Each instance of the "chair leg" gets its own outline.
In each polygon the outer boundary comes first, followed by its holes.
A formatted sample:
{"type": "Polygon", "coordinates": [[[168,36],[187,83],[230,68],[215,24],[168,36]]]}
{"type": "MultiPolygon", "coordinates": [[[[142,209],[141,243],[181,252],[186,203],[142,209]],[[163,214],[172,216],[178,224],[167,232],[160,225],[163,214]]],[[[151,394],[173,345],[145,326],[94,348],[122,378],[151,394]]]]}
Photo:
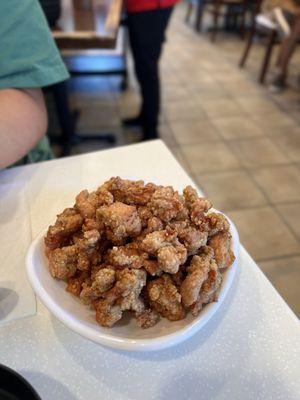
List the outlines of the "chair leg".
{"type": "Polygon", "coordinates": [[[218,25],[220,13],[220,2],[218,1],[213,12],[213,24],[211,36],[211,41],[213,42],[217,41],[216,40],[218,29],[218,25]]]}
{"type": "Polygon", "coordinates": [[[239,67],[242,68],[243,68],[245,64],[252,46],[253,44],[253,40],[256,32],[255,27],[250,31],[247,43],[243,54],[239,63],[239,67]]]}
{"type": "Polygon", "coordinates": [[[185,22],[188,23],[190,19],[192,13],[193,7],[192,3],[190,2],[189,1],[188,6],[187,12],[185,18],[185,22]]]}
{"type": "Polygon", "coordinates": [[[266,51],[261,70],[259,76],[259,81],[262,85],[265,81],[266,73],[267,73],[273,49],[276,39],[277,34],[275,30],[272,30],[268,38],[266,51]]]}
{"type": "Polygon", "coordinates": [[[213,14],[213,24],[211,37],[211,41],[214,42],[216,41],[216,37],[218,29],[219,14],[219,10],[217,9],[216,9],[213,14]]]}
{"type": "Polygon", "coordinates": [[[69,106],[67,86],[66,82],[61,82],[53,85],[52,88],[57,114],[61,129],[62,139],[62,144],[63,150],[62,152],[64,156],[70,154],[72,140],[75,135],[75,123],[76,115],[72,113],[69,106]]]}
{"type": "Polygon", "coordinates": [[[240,35],[242,40],[243,40],[245,36],[245,32],[246,18],[246,11],[244,10],[241,16],[241,20],[240,35]]]}
{"type": "Polygon", "coordinates": [[[202,30],[203,10],[204,12],[204,2],[203,0],[199,0],[197,1],[196,18],[195,25],[195,29],[197,32],[201,32],[202,30]]]}

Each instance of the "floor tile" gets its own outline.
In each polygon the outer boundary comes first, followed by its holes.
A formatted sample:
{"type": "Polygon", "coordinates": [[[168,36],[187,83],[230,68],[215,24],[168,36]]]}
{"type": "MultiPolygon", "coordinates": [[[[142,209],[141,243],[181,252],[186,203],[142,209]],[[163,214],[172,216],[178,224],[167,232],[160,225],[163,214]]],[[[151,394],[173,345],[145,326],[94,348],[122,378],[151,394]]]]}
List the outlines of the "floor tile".
{"type": "Polygon", "coordinates": [[[297,126],[293,118],[289,117],[288,114],[278,111],[279,112],[262,115],[254,115],[256,114],[251,115],[251,119],[263,130],[266,135],[271,135],[275,133],[277,133],[280,128],[289,126],[290,127],[295,127],[297,126]]]}
{"type": "Polygon", "coordinates": [[[121,106],[118,107],[118,110],[120,118],[128,118],[135,117],[139,114],[140,110],[140,108],[139,106],[132,103],[133,104],[125,104],[121,106]]]}
{"type": "Polygon", "coordinates": [[[175,102],[168,103],[164,103],[164,112],[168,121],[184,120],[189,119],[200,119],[207,118],[203,110],[200,106],[194,104],[192,100],[184,101],[180,100],[175,102]]]}
{"type": "Polygon", "coordinates": [[[300,174],[298,169],[294,166],[278,166],[274,167],[264,168],[253,170],[252,174],[254,179],[272,203],[278,203],[296,201],[300,201],[300,174]]]}
{"type": "Polygon", "coordinates": [[[90,107],[86,106],[80,108],[80,112],[79,119],[77,125],[77,129],[78,133],[97,133],[99,129],[111,127],[116,127],[120,126],[120,119],[116,108],[110,107],[90,107]]]}
{"type": "Polygon", "coordinates": [[[175,121],[170,123],[170,126],[173,133],[178,144],[200,143],[209,141],[218,140],[220,139],[219,135],[218,135],[216,130],[213,125],[209,121],[205,120],[189,120],[185,121],[175,121]]]}
{"type": "Polygon", "coordinates": [[[173,146],[177,146],[177,143],[173,134],[168,124],[164,123],[159,125],[159,132],[162,140],[166,143],[168,147],[173,146]]]}
{"type": "Polygon", "coordinates": [[[289,161],[286,155],[276,145],[271,139],[267,138],[254,138],[248,139],[235,141],[230,143],[231,148],[244,166],[247,167],[257,167],[265,165],[279,164],[288,163],[289,161]]]}
{"type": "Polygon", "coordinates": [[[206,143],[182,146],[182,150],[190,166],[191,170],[195,173],[199,172],[216,171],[220,171],[228,169],[234,169],[239,167],[240,165],[239,161],[230,149],[230,148],[223,143],[217,142],[212,142],[210,143],[206,143]]]}
{"type": "Polygon", "coordinates": [[[300,241],[300,202],[296,203],[288,204],[285,204],[277,206],[277,208],[283,218],[299,239],[300,241]]]}
{"type": "Polygon", "coordinates": [[[284,132],[274,138],[274,142],[278,144],[278,145],[287,155],[292,161],[299,162],[300,160],[300,128],[294,129],[289,129],[287,128],[284,132]]]}
{"type": "Polygon", "coordinates": [[[133,106],[138,107],[140,103],[140,98],[137,92],[136,91],[131,89],[132,90],[127,90],[123,92],[119,93],[116,93],[115,95],[117,103],[122,107],[123,106],[133,106]]]}
{"type": "Polygon", "coordinates": [[[245,115],[244,111],[242,109],[237,103],[232,100],[228,98],[223,98],[225,99],[210,99],[204,100],[203,99],[202,106],[204,110],[210,118],[214,118],[230,116],[236,116],[245,115]]]}
{"type": "Polygon", "coordinates": [[[300,257],[290,257],[286,258],[267,261],[258,263],[260,267],[271,282],[291,308],[299,319],[300,317],[300,303],[299,298],[300,276],[300,257]]]}
{"type": "Polygon", "coordinates": [[[162,96],[163,102],[167,102],[184,101],[189,99],[189,93],[187,89],[182,85],[174,85],[170,84],[168,85],[162,86],[162,96]]]}
{"type": "Polygon", "coordinates": [[[239,171],[237,172],[227,172],[214,174],[200,175],[202,174],[196,176],[196,180],[199,186],[211,200],[215,208],[222,210],[230,210],[267,205],[267,199],[258,188],[246,172],[239,171]]]}
{"type": "Polygon", "coordinates": [[[173,146],[169,147],[172,153],[175,157],[179,163],[182,167],[188,173],[190,173],[190,168],[185,158],[185,157],[182,152],[180,147],[171,147],[173,146]]]}
{"type": "Polygon", "coordinates": [[[250,114],[263,115],[270,113],[277,113],[278,109],[278,107],[268,100],[263,98],[262,96],[252,97],[253,96],[249,97],[236,97],[235,100],[244,110],[246,112],[250,114]]]}
{"type": "Polygon", "coordinates": [[[227,140],[238,139],[253,137],[258,137],[264,135],[264,133],[255,123],[250,120],[250,118],[235,116],[236,117],[215,118],[211,121],[217,128],[223,138],[227,140]]]}
{"type": "Polygon", "coordinates": [[[296,240],[294,236],[274,210],[270,207],[263,207],[261,208],[227,212],[227,214],[233,221],[236,225],[239,233],[241,242],[246,248],[255,260],[263,260],[280,256],[294,255],[295,254],[300,253],[300,243],[296,240]]]}

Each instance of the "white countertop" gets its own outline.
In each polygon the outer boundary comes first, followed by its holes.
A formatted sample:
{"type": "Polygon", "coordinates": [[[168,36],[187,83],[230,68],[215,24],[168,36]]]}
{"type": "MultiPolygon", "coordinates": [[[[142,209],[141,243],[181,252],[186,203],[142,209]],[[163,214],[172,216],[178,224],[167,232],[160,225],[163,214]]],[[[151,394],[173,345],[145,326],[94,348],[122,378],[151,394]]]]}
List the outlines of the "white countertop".
{"type": "MultiPolygon", "coordinates": [[[[0,328],[0,362],[17,370],[31,382],[43,399],[73,400],[164,399],[227,399],[300,400],[300,337],[299,321],[242,247],[240,270],[229,295],[216,314],[201,331],[191,339],[176,347],[152,353],[129,353],[103,347],[80,337],[62,325],[38,302],[37,316],[14,321],[0,328]]],[[[92,189],[111,176],[118,175],[125,177],[169,184],[180,189],[192,182],[160,140],[107,151],[93,153],[0,172],[0,183],[23,182],[29,198],[32,233],[34,237],[50,223],[63,208],[73,203],[74,197],[82,188],[92,189]]],[[[1,246],[6,246],[2,238],[1,246]]]]}

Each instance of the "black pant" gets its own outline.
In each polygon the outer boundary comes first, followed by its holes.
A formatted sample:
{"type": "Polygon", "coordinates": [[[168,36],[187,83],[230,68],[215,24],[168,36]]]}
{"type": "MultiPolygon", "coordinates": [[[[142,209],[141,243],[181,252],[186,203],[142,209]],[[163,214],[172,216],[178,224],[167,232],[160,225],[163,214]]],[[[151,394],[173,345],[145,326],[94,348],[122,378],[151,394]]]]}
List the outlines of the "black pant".
{"type": "Polygon", "coordinates": [[[172,7],[142,12],[128,13],[128,24],[130,43],[134,60],[136,74],[140,87],[142,99],[141,116],[143,124],[144,134],[145,138],[155,137],[157,131],[157,127],[160,107],[160,94],[159,67],[158,65],[163,43],[165,39],[165,33],[172,11],[172,7]]]}

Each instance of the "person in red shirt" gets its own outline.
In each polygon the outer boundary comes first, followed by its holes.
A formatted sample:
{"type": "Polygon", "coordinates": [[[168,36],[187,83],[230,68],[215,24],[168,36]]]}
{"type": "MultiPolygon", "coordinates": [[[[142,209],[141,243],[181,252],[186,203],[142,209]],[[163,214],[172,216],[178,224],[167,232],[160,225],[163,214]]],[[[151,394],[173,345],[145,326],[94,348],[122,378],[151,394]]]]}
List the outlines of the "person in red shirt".
{"type": "Polygon", "coordinates": [[[158,122],[160,107],[160,91],[159,68],[159,61],[165,36],[165,32],[172,12],[173,7],[178,0],[125,0],[125,7],[127,11],[127,20],[130,44],[134,60],[136,76],[140,86],[142,101],[141,109],[139,115],[134,118],[124,119],[122,124],[126,127],[141,126],[143,130],[143,140],[153,139],[158,137],[158,122]]]}

